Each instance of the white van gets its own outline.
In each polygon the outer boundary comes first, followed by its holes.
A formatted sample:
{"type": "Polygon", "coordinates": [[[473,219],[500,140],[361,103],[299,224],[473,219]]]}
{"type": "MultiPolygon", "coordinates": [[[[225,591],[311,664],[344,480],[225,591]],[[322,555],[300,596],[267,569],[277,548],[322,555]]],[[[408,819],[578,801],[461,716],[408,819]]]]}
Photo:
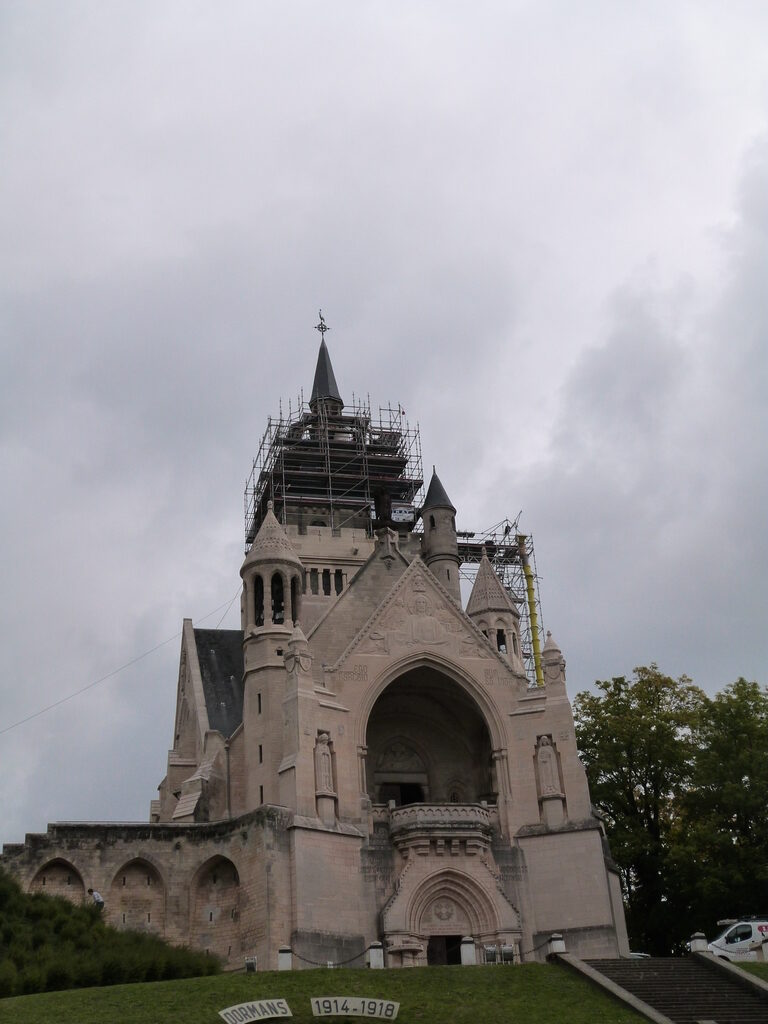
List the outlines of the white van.
{"type": "Polygon", "coordinates": [[[415,510],[412,504],[393,501],[391,507],[391,519],[393,523],[413,523],[415,520],[415,510]]]}
{"type": "MultiPolygon", "coordinates": [[[[709,943],[707,949],[717,957],[730,961],[753,961],[757,959],[757,950],[758,944],[764,941],[768,942],[768,919],[755,917],[736,920],[727,920],[719,921],[717,925],[724,926],[723,930],[713,941],[709,943]]],[[[765,946],[766,953],[768,953],[768,946],[765,946]]]]}

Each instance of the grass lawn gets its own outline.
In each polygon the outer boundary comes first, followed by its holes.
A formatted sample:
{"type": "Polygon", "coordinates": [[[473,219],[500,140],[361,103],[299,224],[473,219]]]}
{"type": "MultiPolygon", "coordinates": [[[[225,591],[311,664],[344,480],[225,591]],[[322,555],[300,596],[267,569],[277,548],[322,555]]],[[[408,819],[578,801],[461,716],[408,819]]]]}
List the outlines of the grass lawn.
{"type": "MultiPolygon", "coordinates": [[[[0,1000],[0,1023],[5,1024],[175,1024],[223,1024],[217,1012],[231,1005],[260,998],[286,998],[295,1021],[307,1024],[312,1020],[309,996],[356,995],[396,1000],[401,1003],[398,1020],[406,1024],[506,1024],[523,1021],[527,1024],[637,1024],[643,1019],[561,967],[539,964],[514,967],[437,967],[391,970],[321,970],[224,975],[194,979],[64,991],[0,1000]]],[[[336,1017],[337,1021],[358,1020],[362,1018],[336,1017]]]]}
{"type": "Polygon", "coordinates": [[[742,966],[748,971],[763,981],[768,983],[768,963],[749,963],[747,964],[739,964],[742,966]]]}

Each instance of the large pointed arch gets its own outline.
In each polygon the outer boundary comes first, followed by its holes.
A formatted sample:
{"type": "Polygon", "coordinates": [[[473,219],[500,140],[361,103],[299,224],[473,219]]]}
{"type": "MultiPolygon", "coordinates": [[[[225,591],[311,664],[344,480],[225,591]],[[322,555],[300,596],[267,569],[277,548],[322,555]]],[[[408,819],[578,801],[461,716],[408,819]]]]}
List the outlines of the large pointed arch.
{"type": "Polygon", "coordinates": [[[477,936],[494,934],[499,931],[501,924],[496,908],[486,889],[467,873],[454,869],[444,869],[426,878],[412,894],[405,908],[407,930],[413,934],[425,936],[456,930],[456,925],[452,923],[455,918],[463,918],[461,931],[477,936]],[[441,903],[445,909],[445,916],[441,916],[441,903]],[[437,914],[430,913],[437,906],[437,914]],[[464,921],[468,922],[469,928],[465,927],[464,921]],[[441,923],[441,919],[446,922],[445,927],[441,923]]]}
{"type": "Polygon", "coordinates": [[[422,652],[406,656],[388,666],[367,690],[360,705],[359,716],[356,725],[358,745],[364,746],[370,715],[375,703],[390,684],[409,672],[420,667],[432,668],[455,682],[473,699],[484,719],[489,732],[492,745],[495,750],[505,745],[505,732],[503,719],[499,711],[489,699],[485,691],[473,678],[454,662],[432,653],[428,654],[422,652]]]}
{"type": "Polygon", "coordinates": [[[361,782],[363,790],[374,804],[387,804],[394,800],[397,806],[419,803],[479,802],[498,803],[500,793],[507,792],[507,780],[499,778],[497,753],[503,731],[498,712],[475,681],[450,661],[434,655],[420,654],[402,659],[388,668],[366,693],[359,715],[359,749],[361,753],[361,782]],[[465,780],[460,793],[454,784],[458,773],[465,780]]]}

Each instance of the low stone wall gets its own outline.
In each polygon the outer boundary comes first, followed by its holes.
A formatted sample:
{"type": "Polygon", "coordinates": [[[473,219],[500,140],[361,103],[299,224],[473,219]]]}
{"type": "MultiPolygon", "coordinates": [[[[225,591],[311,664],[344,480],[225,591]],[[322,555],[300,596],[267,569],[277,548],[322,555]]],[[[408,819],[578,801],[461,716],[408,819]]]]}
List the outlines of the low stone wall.
{"type": "MultiPolygon", "coordinates": [[[[105,919],[114,927],[156,933],[172,942],[203,948],[231,963],[242,963],[245,955],[270,956],[270,950],[290,936],[268,936],[266,869],[274,860],[287,862],[289,815],[277,809],[263,809],[237,819],[211,824],[55,823],[44,833],[26,835],[25,843],[4,845],[0,865],[16,877],[25,890],[46,892],[80,902],[88,901],[87,888],[99,891],[105,899],[105,919]]],[[[280,881],[280,866],[275,870],[275,881],[280,881]]]]}

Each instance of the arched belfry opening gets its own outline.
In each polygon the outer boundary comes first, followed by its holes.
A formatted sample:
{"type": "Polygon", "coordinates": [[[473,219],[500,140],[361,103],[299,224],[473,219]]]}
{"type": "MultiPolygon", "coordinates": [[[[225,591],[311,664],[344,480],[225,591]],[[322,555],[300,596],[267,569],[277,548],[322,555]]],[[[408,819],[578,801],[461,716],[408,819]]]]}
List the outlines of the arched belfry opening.
{"type": "Polygon", "coordinates": [[[477,702],[457,683],[434,667],[420,666],[407,671],[389,684],[376,701],[369,716],[366,735],[367,757],[367,793],[373,803],[402,806],[415,803],[455,803],[496,802],[496,792],[489,730],[477,702]]]}

